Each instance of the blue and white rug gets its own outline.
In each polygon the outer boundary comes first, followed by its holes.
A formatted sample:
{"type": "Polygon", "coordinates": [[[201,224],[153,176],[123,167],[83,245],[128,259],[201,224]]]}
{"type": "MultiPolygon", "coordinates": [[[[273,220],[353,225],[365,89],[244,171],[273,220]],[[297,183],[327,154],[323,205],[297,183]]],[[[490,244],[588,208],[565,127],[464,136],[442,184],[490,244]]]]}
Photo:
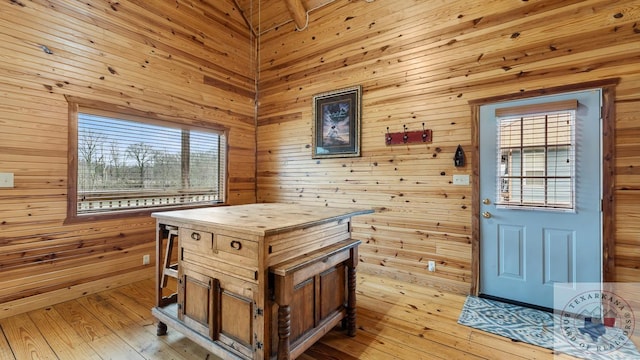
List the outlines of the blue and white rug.
{"type": "Polygon", "coordinates": [[[565,353],[580,358],[598,360],[615,360],[640,359],[640,354],[632,341],[618,328],[601,326],[597,328],[600,333],[594,331],[588,327],[572,332],[568,335],[567,330],[562,328],[562,320],[559,315],[543,311],[472,296],[468,296],[457,323],[516,340],[551,349],[558,353],[565,353]],[[608,332],[606,337],[601,336],[604,332],[608,332]],[[611,339],[616,339],[614,344],[611,339]]]}

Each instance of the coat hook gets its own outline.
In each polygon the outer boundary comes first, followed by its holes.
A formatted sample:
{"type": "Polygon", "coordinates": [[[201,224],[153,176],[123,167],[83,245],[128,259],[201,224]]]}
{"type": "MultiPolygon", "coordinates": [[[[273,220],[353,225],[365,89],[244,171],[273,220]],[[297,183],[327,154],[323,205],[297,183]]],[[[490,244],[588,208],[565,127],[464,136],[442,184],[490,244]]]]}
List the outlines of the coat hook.
{"type": "Polygon", "coordinates": [[[422,140],[424,142],[426,142],[427,138],[427,132],[425,128],[425,124],[423,121],[422,126],[423,127],[422,140]]]}
{"type": "Polygon", "coordinates": [[[409,144],[413,144],[421,142],[426,143],[432,143],[432,130],[425,127],[425,123],[422,123],[423,128],[421,132],[421,130],[409,131],[408,127],[405,123],[403,126],[403,132],[398,132],[390,133],[388,126],[385,134],[385,141],[386,145],[409,144]]]}

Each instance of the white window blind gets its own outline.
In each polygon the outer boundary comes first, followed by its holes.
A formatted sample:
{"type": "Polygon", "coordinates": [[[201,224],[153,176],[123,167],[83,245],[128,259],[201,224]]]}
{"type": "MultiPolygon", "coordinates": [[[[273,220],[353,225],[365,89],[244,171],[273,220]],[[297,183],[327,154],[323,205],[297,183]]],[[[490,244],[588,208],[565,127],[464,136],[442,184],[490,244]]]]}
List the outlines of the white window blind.
{"type": "Polygon", "coordinates": [[[530,106],[496,111],[498,129],[497,206],[504,207],[536,208],[540,209],[570,211],[575,209],[575,110],[578,103],[574,101],[548,104],[536,108],[530,106]],[[518,112],[526,113],[518,116],[518,112]]]}
{"type": "Polygon", "coordinates": [[[134,121],[110,115],[106,116],[87,113],[81,110],[78,114],[77,133],[77,215],[82,215],[185,205],[212,204],[224,202],[226,169],[226,140],[223,132],[206,129],[182,128],[172,123],[134,121]]]}

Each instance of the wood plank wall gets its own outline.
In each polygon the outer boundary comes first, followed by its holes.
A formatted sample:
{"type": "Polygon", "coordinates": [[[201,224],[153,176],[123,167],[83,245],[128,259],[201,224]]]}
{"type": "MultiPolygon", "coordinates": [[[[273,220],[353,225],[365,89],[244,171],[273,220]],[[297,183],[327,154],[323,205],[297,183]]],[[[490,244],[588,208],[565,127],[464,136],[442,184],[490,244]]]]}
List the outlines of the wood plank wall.
{"type": "Polygon", "coordinates": [[[310,14],[309,28],[296,32],[293,22],[259,34],[258,179],[258,201],[287,201],[308,204],[374,207],[376,214],[357,218],[353,233],[365,242],[360,251],[361,271],[465,293],[470,290],[471,236],[471,186],[452,186],[452,174],[472,175],[470,166],[455,169],[452,158],[459,143],[470,160],[472,153],[470,100],[616,77],[621,79],[616,91],[616,166],[615,183],[616,280],[633,282],[640,278],[640,94],[640,7],[635,0],[612,2],[608,0],[471,1],[467,0],[434,1],[418,0],[372,2],[339,0],[310,14]],[[362,157],[356,158],[311,160],[312,95],[359,84],[363,86],[362,157]],[[421,130],[423,123],[434,132],[432,144],[385,146],[384,137],[388,127],[391,132],[421,130]],[[436,260],[436,272],[427,272],[427,260],[436,260]]]}
{"type": "Polygon", "coordinates": [[[15,188],[0,190],[0,317],[76,297],[84,293],[151,276],[153,265],[142,266],[142,254],[154,254],[155,235],[154,224],[150,216],[64,225],[67,196],[67,133],[68,125],[66,95],[130,106],[135,109],[184,118],[187,123],[210,122],[229,127],[229,202],[235,204],[255,202],[255,91],[256,56],[255,38],[232,0],[218,0],[205,3],[193,0],[162,1],[130,0],[111,1],[41,0],[2,0],[0,7],[0,172],[15,173],[15,188]]]}

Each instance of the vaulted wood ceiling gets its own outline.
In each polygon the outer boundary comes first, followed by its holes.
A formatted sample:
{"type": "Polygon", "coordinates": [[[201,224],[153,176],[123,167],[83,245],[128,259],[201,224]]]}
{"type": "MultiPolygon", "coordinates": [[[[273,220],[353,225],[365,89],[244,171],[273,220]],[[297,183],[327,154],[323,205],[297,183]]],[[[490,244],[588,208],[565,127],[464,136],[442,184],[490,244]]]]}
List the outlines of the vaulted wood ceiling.
{"type": "Polygon", "coordinates": [[[237,5],[252,28],[254,34],[259,34],[293,21],[298,29],[304,29],[307,23],[307,13],[332,2],[336,0],[235,0],[237,5]]]}

